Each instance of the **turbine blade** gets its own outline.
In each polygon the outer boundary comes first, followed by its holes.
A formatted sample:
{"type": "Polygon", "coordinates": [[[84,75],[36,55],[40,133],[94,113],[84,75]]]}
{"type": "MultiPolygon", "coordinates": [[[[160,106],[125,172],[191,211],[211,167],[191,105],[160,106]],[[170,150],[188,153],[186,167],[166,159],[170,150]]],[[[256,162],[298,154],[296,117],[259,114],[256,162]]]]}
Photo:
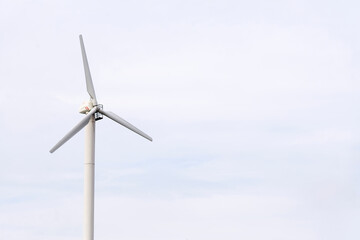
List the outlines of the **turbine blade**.
{"type": "Polygon", "coordinates": [[[50,149],[50,153],[52,153],[55,151],[71,138],[83,128],[87,125],[91,117],[97,110],[97,109],[95,106],[76,126],[59,141],[54,147],[50,149]]]}
{"type": "Polygon", "coordinates": [[[97,106],[97,102],[94,88],[91,76],[88,62],[87,58],[83,41],[82,35],[80,35],[79,38],[80,38],[80,42],[82,54],[84,69],[85,73],[87,90],[90,96],[93,100],[93,104],[97,106]]]}
{"type": "Polygon", "coordinates": [[[149,140],[152,141],[152,138],[148,135],[137,128],[131,124],[114,113],[109,111],[105,111],[101,109],[99,109],[99,112],[111,119],[127,128],[132,131],[149,140]]]}

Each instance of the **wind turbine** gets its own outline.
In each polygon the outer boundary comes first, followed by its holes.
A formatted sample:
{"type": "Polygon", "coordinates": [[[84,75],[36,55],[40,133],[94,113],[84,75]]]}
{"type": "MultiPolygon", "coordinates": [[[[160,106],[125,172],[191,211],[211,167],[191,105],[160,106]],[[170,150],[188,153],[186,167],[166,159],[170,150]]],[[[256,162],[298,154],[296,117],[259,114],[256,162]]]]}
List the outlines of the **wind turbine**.
{"type": "Polygon", "coordinates": [[[109,118],[132,131],[149,140],[152,141],[151,137],[140,130],[114,113],[103,110],[103,105],[97,103],[94,87],[92,81],[82,36],[80,34],[80,42],[86,81],[87,91],[90,96],[90,100],[82,105],[79,112],[87,115],[50,150],[50,154],[54,152],[83,128],[85,127],[85,139],[84,184],[84,240],[94,240],[94,176],[95,154],[95,121],[103,119],[103,115],[109,118]]]}

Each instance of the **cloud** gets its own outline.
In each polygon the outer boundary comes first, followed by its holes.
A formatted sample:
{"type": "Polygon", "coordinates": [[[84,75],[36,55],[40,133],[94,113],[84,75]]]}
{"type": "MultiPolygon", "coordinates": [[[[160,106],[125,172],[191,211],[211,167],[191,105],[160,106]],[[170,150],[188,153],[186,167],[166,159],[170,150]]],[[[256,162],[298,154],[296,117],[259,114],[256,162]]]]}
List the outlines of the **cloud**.
{"type": "Polygon", "coordinates": [[[155,142],[149,143],[107,119],[97,122],[96,154],[97,220],[96,234],[109,239],[121,237],[131,239],[216,239],[263,238],[284,239],[357,239],[358,210],[356,204],[358,198],[359,174],[357,160],[359,156],[359,114],[357,108],[359,92],[356,24],[358,16],[351,2],[340,4],[304,1],[284,3],[216,1],[134,2],[109,2],[105,4],[74,2],[11,1],[0,8],[0,27],[5,37],[1,39],[0,76],[3,81],[0,90],[1,157],[0,180],[0,227],[6,239],[75,239],[81,236],[83,153],[83,132],[73,138],[52,156],[47,151],[82,118],[77,107],[87,98],[77,34],[83,33],[97,96],[106,110],[111,110],[151,135],[155,142]]]}

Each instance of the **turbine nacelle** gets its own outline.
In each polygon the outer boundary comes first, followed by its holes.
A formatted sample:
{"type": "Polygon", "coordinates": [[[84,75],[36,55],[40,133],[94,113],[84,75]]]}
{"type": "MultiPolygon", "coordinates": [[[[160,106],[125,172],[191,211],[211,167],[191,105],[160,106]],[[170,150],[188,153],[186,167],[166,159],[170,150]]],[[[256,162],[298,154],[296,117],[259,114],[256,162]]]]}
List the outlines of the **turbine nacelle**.
{"type": "Polygon", "coordinates": [[[84,101],[81,105],[79,109],[79,113],[84,114],[86,114],[94,107],[92,101],[90,100],[88,101],[84,101]]]}

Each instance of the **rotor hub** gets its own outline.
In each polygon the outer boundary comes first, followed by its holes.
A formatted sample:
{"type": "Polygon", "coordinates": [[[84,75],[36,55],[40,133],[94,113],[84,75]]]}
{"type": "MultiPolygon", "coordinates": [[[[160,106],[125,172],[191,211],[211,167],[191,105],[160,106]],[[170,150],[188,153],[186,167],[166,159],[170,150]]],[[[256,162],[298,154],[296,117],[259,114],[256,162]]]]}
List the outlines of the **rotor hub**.
{"type": "MultiPolygon", "coordinates": [[[[96,121],[103,119],[103,114],[97,111],[97,112],[94,113],[95,122],[96,121]]],[[[97,109],[101,109],[102,110],[103,109],[103,105],[102,104],[99,104],[95,106],[99,108],[97,109]]]]}

